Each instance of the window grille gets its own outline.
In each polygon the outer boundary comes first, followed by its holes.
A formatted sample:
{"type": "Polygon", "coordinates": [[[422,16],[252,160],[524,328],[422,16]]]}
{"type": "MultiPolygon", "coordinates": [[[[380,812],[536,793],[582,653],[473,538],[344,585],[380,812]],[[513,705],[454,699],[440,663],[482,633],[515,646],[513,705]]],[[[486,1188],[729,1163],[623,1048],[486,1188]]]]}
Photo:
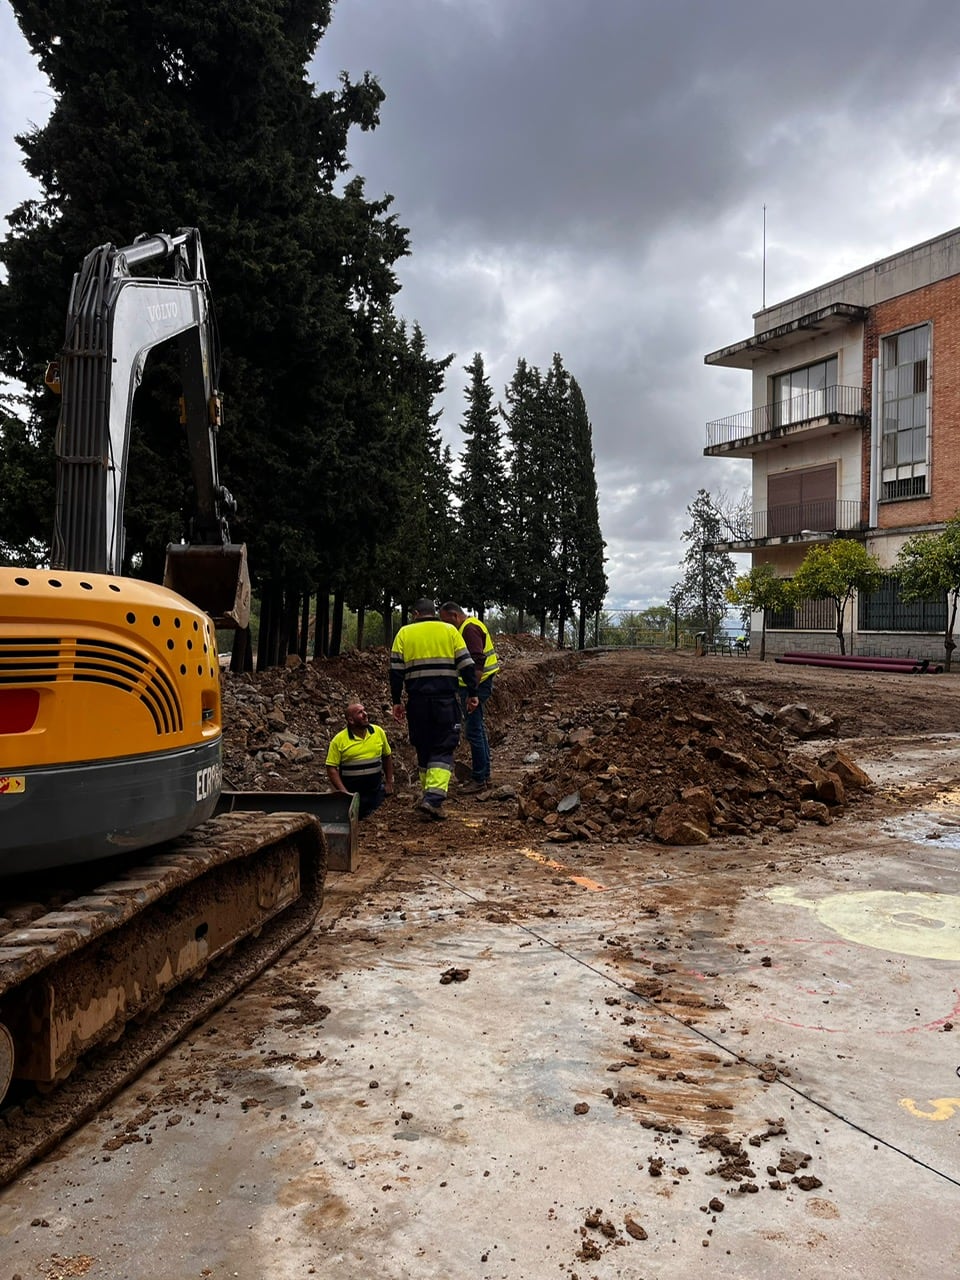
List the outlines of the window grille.
{"type": "Polygon", "coordinates": [[[900,597],[898,579],[893,575],[885,575],[877,589],[873,591],[861,593],[858,599],[858,628],[863,631],[897,631],[926,632],[944,634],[947,622],[947,602],[945,593],[937,599],[904,601],[900,597]]]}
{"type": "Polygon", "coordinates": [[[882,498],[887,499],[899,499],[917,496],[925,496],[927,491],[925,474],[904,479],[889,481],[884,481],[882,485],[882,498]]]}
{"type": "Polygon", "coordinates": [[[767,625],[768,629],[810,631],[822,630],[836,632],[836,608],[832,599],[827,598],[818,600],[806,601],[799,605],[790,605],[768,612],[767,625]]]}

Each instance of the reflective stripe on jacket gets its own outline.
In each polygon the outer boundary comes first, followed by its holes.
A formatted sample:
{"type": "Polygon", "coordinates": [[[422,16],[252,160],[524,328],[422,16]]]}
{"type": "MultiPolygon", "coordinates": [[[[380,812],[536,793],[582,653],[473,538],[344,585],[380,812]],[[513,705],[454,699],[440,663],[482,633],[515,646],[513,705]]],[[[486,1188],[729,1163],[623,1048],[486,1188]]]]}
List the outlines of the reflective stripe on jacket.
{"type": "Polygon", "coordinates": [[[343,729],[331,740],[325,762],[327,766],[336,768],[348,789],[367,790],[376,789],[383,775],[383,760],[392,754],[389,742],[382,727],[371,723],[366,733],[360,734],[348,728],[343,729]]]}
{"type": "MultiPolygon", "coordinates": [[[[482,633],[484,642],[483,653],[483,665],[477,670],[480,683],[492,677],[500,670],[499,662],[490,632],[486,626],[478,617],[467,617],[459,628],[461,635],[465,634],[465,629],[469,626],[477,627],[482,633]]],[[[465,683],[461,680],[461,684],[465,683]]]]}
{"type": "Polygon", "coordinates": [[[416,620],[400,628],[394,640],[390,660],[390,675],[391,693],[394,704],[399,704],[404,685],[409,696],[425,696],[441,694],[455,694],[461,680],[474,696],[477,690],[477,678],[475,666],[464,641],[457,628],[438,619],[425,618],[416,620]]]}

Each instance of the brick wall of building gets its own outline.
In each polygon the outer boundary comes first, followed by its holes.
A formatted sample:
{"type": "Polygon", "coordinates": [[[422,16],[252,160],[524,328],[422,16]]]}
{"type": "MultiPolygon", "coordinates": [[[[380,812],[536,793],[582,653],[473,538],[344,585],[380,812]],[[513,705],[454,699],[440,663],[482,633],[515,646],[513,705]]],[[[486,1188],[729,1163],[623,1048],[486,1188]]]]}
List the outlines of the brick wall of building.
{"type": "MultiPolygon", "coordinates": [[[[880,501],[877,526],[881,529],[928,525],[944,521],[960,511],[960,340],[960,275],[956,275],[871,307],[864,327],[864,410],[870,422],[872,393],[871,380],[872,359],[879,357],[881,338],[899,330],[923,323],[931,323],[932,364],[932,438],[928,496],[897,501],[880,501]]],[[[869,499],[870,435],[867,427],[863,452],[863,500],[869,499]]]]}

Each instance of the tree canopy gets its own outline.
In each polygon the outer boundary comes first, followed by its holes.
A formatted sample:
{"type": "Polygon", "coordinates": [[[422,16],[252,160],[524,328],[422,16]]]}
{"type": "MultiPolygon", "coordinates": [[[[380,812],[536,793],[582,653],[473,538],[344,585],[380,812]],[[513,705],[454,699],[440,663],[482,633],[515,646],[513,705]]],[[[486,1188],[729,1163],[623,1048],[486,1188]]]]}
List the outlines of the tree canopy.
{"type": "Polygon", "coordinates": [[[942,532],[938,534],[916,534],[907,539],[900,550],[895,567],[901,597],[906,600],[942,599],[945,595],[948,601],[947,618],[944,634],[945,670],[950,672],[952,663],[952,653],[956,646],[954,631],[960,594],[960,512],[948,520],[942,532]]]}
{"type": "Polygon", "coordinates": [[[768,611],[782,607],[789,599],[789,582],[779,576],[774,566],[768,563],[753,564],[747,573],[738,576],[726,592],[727,601],[737,607],[762,613],[759,659],[765,660],[765,642],[768,611]]]}
{"type": "MultiPolygon", "coordinates": [[[[223,482],[238,499],[231,535],[247,543],[261,621],[260,662],[279,661],[289,649],[305,652],[311,596],[317,597],[317,650],[336,649],[336,623],[326,621],[328,603],[390,610],[427,590],[455,594],[477,610],[494,603],[559,621],[598,610],[606,590],[589,419],[582,394],[558,354],[545,377],[521,360],[501,412],[479,354],[472,360],[459,466],[440,430],[438,403],[452,355],[433,356],[424,333],[396,317],[397,263],[411,248],[388,195],[372,199],[347,160],[350,131],[375,129],[385,97],[373,75],[320,88],[311,79],[313,57],[330,21],[332,0],[212,0],[200,7],[145,0],[118,5],[10,0],[13,11],[52,88],[50,119],[17,139],[40,192],[8,214],[11,230],[0,246],[0,371],[26,388],[24,403],[0,416],[0,549],[8,561],[42,561],[52,522],[57,399],[43,384],[43,370],[62,344],[70,279],[90,250],[101,244],[128,245],[140,234],[200,228],[217,316],[224,415],[218,450],[223,482]]],[[[126,504],[126,571],[158,578],[165,544],[183,531],[192,500],[177,413],[178,370],[174,352],[151,353],[135,403],[126,504]]]]}
{"type": "Polygon", "coordinates": [[[672,589],[670,602],[682,615],[691,620],[711,639],[720,628],[726,611],[727,593],[735,578],[735,564],[730,554],[714,546],[724,538],[725,521],[723,513],[708,491],[701,488],[686,511],[691,521],[681,536],[688,545],[682,564],[682,576],[672,589]]]}
{"type": "Polygon", "coordinates": [[[837,538],[826,544],[815,545],[810,548],[791,581],[790,594],[794,601],[830,599],[834,602],[836,613],[836,633],[841,655],[845,654],[844,621],[846,606],[856,592],[873,590],[882,575],[879,562],[861,543],[848,538],[837,538]]]}

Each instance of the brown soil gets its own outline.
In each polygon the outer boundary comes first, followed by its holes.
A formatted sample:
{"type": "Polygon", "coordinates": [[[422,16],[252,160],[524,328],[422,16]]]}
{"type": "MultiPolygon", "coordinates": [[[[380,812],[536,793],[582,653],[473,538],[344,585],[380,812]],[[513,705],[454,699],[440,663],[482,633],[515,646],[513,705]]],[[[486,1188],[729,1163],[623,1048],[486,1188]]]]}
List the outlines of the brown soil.
{"type": "MultiPolygon", "coordinates": [[[[960,683],[955,675],[907,675],[785,665],[737,657],[697,657],[671,651],[556,652],[531,637],[497,637],[504,666],[486,713],[494,766],[494,791],[457,800],[457,783],[451,785],[451,801],[482,813],[485,846],[535,839],[576,840],[664,839],[658,828],[665,810],[680,804],[698,814],[707,839],[724,834],[760,834],[767,826],[789,831],[800,821],[831,822],[868,797],[849,783],[836,792],[823,789],[823,772],[816,767],[838,746],[855,764],[859,745],[873,760],[884,755],[886,739],[921,740],[929,735],[955,732],[960,719],[960,683]],[[799,706],[809,710],[810,737],[803,716],[778,716],[780,709],[799,706]]],[[[418,790],[416,764],[404,730],[390,718],[386,650],[372,650],[242,678],[225,676],[225,786],[253,790],[326,790],[324,759],[328,740],[342,726],[345,703],[359,697],[388,733],[395,753],[397,792],[366,824],[369,833],[406,851],[450,847],[444,824],[422,824],[412,806],[418,790]]],[[[700,843],[683,828],[669,843],[700,843]]],[[[465,742],[457,758],[470,760],[465,742]]]]}

